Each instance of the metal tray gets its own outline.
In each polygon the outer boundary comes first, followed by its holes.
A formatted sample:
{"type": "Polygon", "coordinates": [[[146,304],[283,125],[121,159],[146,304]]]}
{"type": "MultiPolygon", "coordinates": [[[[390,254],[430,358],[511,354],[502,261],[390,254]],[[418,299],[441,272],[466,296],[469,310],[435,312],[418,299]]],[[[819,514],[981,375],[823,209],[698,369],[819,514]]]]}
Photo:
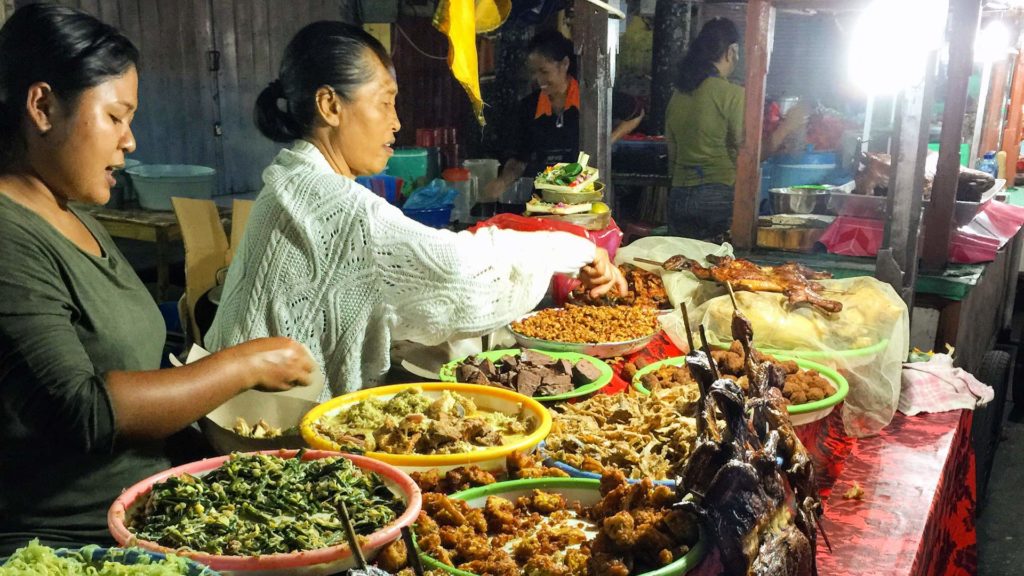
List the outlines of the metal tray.
{"type": "MultiPolygon", "coordinates": [[[[886,219],[887,197],[881,196],[868,196],[833,190],[830,194],[827,207],[830,212],[837,216],[845,216],[881,220],[886,219]]],[[[987,204],[1005,187],[1006,181],[1002,179],[996,179],[994,185],[983,194],[979,202],[956,201],[954,217],[957,227],[963,226],[971,222],[983,206],[987,204]]],[[[922,205],[927,206],[930,201],[925,201],[922,205]]]]}

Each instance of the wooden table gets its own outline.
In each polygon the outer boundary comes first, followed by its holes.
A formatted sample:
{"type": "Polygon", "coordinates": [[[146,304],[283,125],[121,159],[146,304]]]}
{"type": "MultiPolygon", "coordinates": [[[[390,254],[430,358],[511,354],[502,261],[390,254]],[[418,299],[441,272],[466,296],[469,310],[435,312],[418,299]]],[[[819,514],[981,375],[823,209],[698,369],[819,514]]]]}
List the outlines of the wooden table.
{"type": "MultiPolygon", "coordinates": [[[[156,252],[157,282],[156,297],[159,302],[169,297],[170,279],[169,269],[172,243],[181,240],[181,228],[173,211],[151,211],[137,208],[114,209],[103,206],[77,204],[76,207],[90,214],[100,222],[112,237],[147,242],[155,244],[156,252]]],[[[230,208],[219,207],[222,217],[230,217],[230,208]]]]}

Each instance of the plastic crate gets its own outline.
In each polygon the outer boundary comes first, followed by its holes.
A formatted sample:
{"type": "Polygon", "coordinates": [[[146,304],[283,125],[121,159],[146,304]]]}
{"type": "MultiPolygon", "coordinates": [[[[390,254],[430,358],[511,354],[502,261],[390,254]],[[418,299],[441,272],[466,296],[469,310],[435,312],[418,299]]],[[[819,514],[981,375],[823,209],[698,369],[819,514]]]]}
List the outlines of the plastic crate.
{"type": "Polygon", "coordinates": [[[403,209],[403,213],[408,217],[427,226],[438,228],[445,228],[449,222],[453,206],[449,205],[441,208],[419,209],[403,209]]]}

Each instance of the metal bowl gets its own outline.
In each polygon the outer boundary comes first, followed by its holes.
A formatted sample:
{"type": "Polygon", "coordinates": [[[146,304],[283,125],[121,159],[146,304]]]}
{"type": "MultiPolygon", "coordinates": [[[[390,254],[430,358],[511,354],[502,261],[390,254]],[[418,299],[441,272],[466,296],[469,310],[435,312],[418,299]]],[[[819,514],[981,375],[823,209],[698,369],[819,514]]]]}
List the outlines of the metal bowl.
{"type": "Polygon", "coordinates": [[[828,199],[830,194],[828,188],[820,187],[791,187],[787,188],[777,188],[769,190],[771,209],[774,214],[827,214],[828,199]]]}

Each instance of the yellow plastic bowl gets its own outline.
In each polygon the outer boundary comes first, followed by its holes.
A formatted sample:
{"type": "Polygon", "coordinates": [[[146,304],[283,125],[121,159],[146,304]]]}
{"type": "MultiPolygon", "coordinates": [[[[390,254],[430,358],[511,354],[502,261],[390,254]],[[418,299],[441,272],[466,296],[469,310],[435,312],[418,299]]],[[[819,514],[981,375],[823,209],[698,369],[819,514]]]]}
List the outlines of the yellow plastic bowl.
{"type": "Polygon", "coordinates": [[[515,443],[463,453],[431,455],[366,452],[367,456],[392,465],[407,472],[433,470],[445,471],[461,466],[475,465],[484,470],[505,469],[505,458],[514,451],[531,452],[549,433],[552,423],[551,415],[541,404],[532,398],[500,388],[460,383],[432,382],[384,386],[367,389],[337,397],[316,407],[304,416],[300,428],[303,437],[309,445],[317,449],[337,451],[344,450],[339,444],[317,432],[313,425],[320,419],[333,416],[359,402],[372,398],[387,399],[411,387],[419,387],[428,397],[437,398],[444,391],[456,392],[470,398],[478,408],[513,415],[523,413],[536,424],[533,432],[515,443]]]}

